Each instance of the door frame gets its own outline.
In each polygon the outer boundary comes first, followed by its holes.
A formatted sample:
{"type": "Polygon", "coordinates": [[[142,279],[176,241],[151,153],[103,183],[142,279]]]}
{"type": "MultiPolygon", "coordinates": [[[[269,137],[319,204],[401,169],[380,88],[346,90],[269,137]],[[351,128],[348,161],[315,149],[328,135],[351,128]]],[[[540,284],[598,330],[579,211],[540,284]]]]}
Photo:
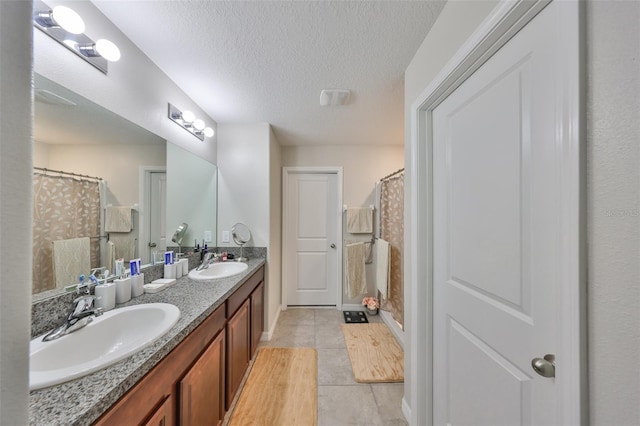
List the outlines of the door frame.
{"type": "MultiPolygon", "coordinates": [[[[166,166],[151,166],[141,165],[139,168],[139,206],[138,215],[139,219],[138,250],[139,255],[148,249],[147,245],[150,237],[148,228],[149,224],[149,211],[151,203],[148,190],[151,180],[151,173],[167,172],[166,166]]],[[[153,260],[149,258],[149,263],[152,264],[153,260]]]]}
{"type": "Polygon", "coordinates": [[[287,263],[288,259],[286,255],[289,249],[288,238],[288,230],[286,225],[290,220],[287,208],[290,201],[288,179],[291,175],[300,174],[336,174],[336,212],[337,220],[336,233],[337,265],[335,278],[337,281],[336,309],[342,310],[343,292],[342,239],[343,218],[342,213],[343,187],[343,167],[326,167],[283,167],[283,176],[282,213],[283,222],[282,227],[282,281],[281,298],[282,310],[286,310],[288,306],[287,293],[289,282],[287,263]]]}
{"type": "MultiPolygon", "coordinates": [[[[412,424],[433,425],[433,415],[433,296],[433,157],[432,111],[448,96],[545,7],[553,0],[524,1],[502,0],[412,104],[410,111],[410,174],[411,178],[410,199],[410,231],[405,234],[409,245],[411,287],[405,309],[410,313],[410,350],[407,356],[413,379],[410,384],[410,401],[404,400],[403,407],[412,424]]],[[[562,2],[561,17],[567,35],[559,41],[567,53],[564,64],[564,92],[555,105],[562,123],[556,131],[566,142],[559,146],[563,160],[562,183],[563,203],[560,207],[563,234],[561,254],[565,261],[561,270],[562,287],[559,293],[560,303],[564,308],[558,320],[562,335],[570,334],[570,338],[559,343],[559,352],[567,355],[568,362],[562,364],[563,377],[567,380],[557,380],[560,409],[558,415],[562,424],[580,425],[588,422],[588,404],[586,354],[586,279],[585,184],[584,111],[583,102],[584,68],[583,6],[577,1],[562,2]]]]}

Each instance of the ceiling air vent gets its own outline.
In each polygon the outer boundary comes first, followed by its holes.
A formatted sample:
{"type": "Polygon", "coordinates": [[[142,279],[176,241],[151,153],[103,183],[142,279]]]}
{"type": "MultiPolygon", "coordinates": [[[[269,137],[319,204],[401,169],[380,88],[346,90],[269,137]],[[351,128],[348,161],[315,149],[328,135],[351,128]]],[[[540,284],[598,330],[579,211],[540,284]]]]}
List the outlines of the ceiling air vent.
{"type": "Polygon", "coordinates": [[[350,91],[345,89],[325,89],[321,91],[320,98],[320,106],[335,106],[342,105],[346,104],[350,96],[350,91]]]}

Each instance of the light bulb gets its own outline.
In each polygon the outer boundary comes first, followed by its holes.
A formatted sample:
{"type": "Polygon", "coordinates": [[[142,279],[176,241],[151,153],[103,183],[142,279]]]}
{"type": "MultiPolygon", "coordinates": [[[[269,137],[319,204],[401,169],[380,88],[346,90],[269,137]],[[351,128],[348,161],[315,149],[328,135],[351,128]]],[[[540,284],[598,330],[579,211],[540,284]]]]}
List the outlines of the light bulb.
{"type": "Polygon", "coordinates": [[[74,34],[80,34],[84,32],[85,28],[85,24],[80,15],[68,7],[64,6],[55,6],[52,12],[52,16],[56,24],[68,32],[74,34]]]}
{"type": "Polygon", "coordinates": [[[181,112],[181,117],[184,122],[187,123],[191,123],[195,120],[195,116],[194,113],[188,110],[181,112]]]}
{"type": "Polygon", "coordinates": [[[111,62],[115,62],[119,60],[121,56],[120,50],[118,48],[114,43],[108,40],[104,39],[98,39],[95,44],[95,50],[103,57],[107,60],[111,62]]]}
{"type": "Polygon", "coordinates": [[[193,125],[196,130],[201,131],[205,128],[205,124],[203,120],[200,119],[196,119],[193,125]]]}
{"type": "Polygon", "coordinates": [[[206,127],[203,132],[205,137],[213,137],[214,135],[214,130],[210,127],[206,127]]]}

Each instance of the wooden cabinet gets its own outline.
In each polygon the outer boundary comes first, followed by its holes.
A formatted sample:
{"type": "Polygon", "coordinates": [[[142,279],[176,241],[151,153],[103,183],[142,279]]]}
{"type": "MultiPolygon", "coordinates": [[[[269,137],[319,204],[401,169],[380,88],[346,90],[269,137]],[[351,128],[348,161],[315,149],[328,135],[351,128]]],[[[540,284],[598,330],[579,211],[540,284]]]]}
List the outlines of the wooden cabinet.
{"type": "Polygon", "coordinates": [[[264,302],[264,268],[260,268],[243,283],[234,293],[187,336],[116,403],[93,424],[98,426],[125,425],[169,426],[178,424],[182,426],[220,425],[241,383],[260,338],[263,328],[264,302]]]}
{"type": "Polygon", "coordinates": [[[227,378],[226,407],[228,410],[249,364],[250,358],[250,302],[248,298],[228,321],[226,330],[227,334],[228,347],[227,354],[227,378]]]}
{"type": "MultiPolygon", "coordinates": [[[[225,305],[217,309],[210,315],[161,361],[100,418],[94,423],[100,426],[123,425],[137,425],[141,424],[160,425],[162,420],[166,426],[180,423],[178,416],[178,401],[181,401],[180,394],[180,381],[189,375],[192,366],[198,365],[202,357],[206,353],[205,349],[213,347],[217,336],[224,336],[225,316],[225,305]]],[[[224,363],[219,366],[224,375],[224,363]]]]}
{"type": "Polygon", "coordinates": [[[152,413],[150,418],[142,424],[145,426],[170,426],[174,424],[173,407],[173,400],[172,395],[168,395],[159,407],[152,413]]]}
{"type": "Polygon", "coordinates": [[[251,359],[255,356],[264,328],[264,282],[261,282],[253,292],[250,297],[251,310],[250,314],[251,318],[251,349],[250,347],[251,359]]]}
{"type": "Polygon", "coordinates": [[[222,424],[225,412],[225,367],[225,333],[221,332],[205,351],[180,382],[180,405],[179,409],[181,424],[185,426],[218,425],[222,424]]]}

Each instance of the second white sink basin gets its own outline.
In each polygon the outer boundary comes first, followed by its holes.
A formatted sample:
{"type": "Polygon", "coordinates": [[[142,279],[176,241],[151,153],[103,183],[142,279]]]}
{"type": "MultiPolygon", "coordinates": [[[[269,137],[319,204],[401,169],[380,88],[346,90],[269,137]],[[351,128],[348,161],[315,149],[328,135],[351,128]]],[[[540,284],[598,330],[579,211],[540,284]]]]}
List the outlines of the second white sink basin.
{"type": "Polygon", "coordinates": [[[190,271],[188,277],[194,280],[209,280],[228,277],[239,274],[247,270],[248,266],[246,263],[240,262],[219,262],[210,264],[208,268],[200,271],[194,270],[190,271]]]}
{"type": "Polygon", "coordinates": [[[43,342],[41,336],[32,340],[30,344],[30,369],[29,378],[30,390],[38,389],[65,382],[91,373],[113,364],[148,346],[171,329],[180,317],[180,311],[176,306],[165,303],[149,303],[115,309],[107,312],[83,328],[52,341],[43,342]]]}

